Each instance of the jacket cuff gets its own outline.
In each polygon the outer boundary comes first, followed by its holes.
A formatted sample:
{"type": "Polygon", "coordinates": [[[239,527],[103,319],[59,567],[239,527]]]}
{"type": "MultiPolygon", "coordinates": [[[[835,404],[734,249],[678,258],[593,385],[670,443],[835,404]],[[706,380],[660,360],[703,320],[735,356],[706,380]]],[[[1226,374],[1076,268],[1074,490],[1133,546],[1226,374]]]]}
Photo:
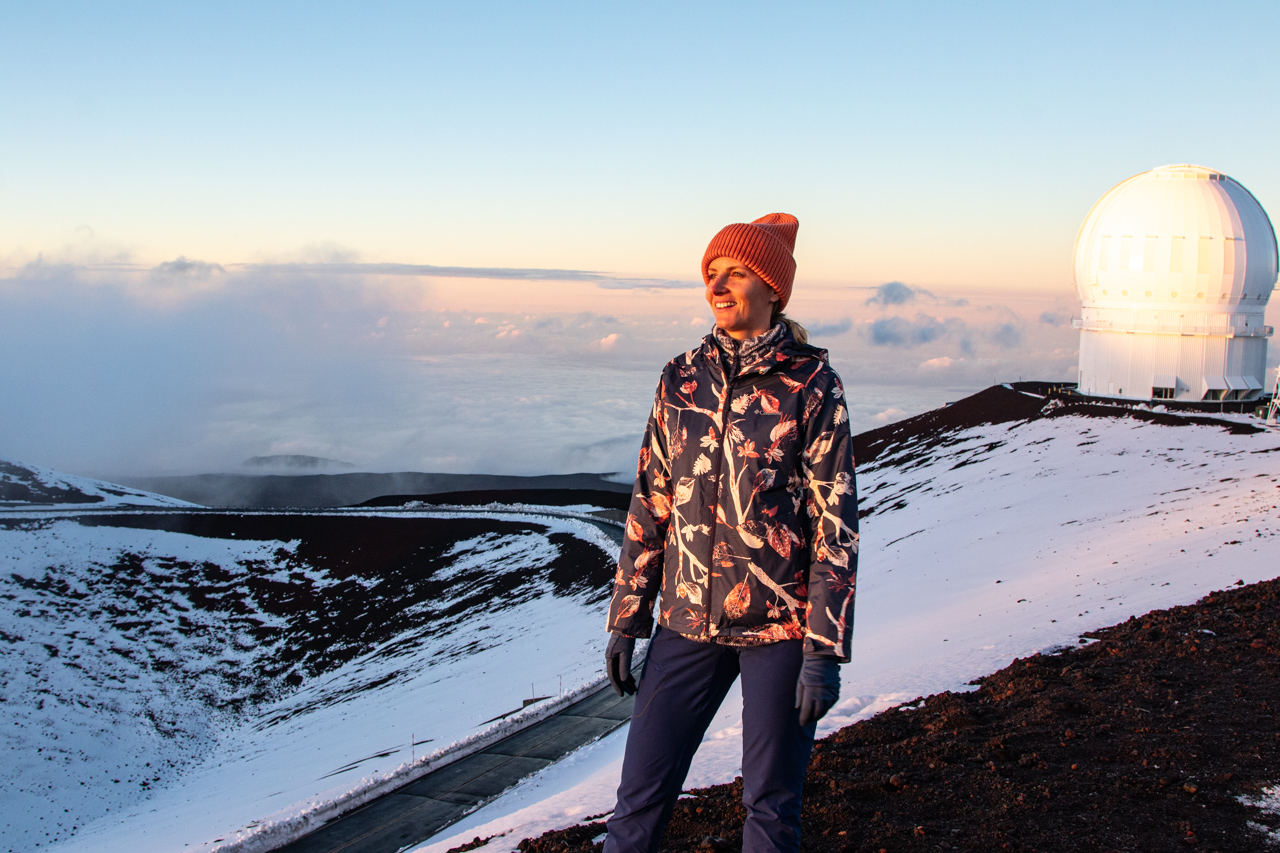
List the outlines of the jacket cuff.
{"type": "Polygon", "coordinates": [[[843,656],[838,648],[833,645],[829,645],[815,641],[812,636],[807,636],[803,642],[803,652],[806,657],[825,657],[835,659],[842,663],[847,663],[850,659],[843,656]]]}
{"type": "Polygon", "coordinates": [[[625,627],[615,624],[608,626],[609,632],[615,635],[637,639],[650,639],[652,632],[652,624],[647,625],[633,624],[625,627]]]}

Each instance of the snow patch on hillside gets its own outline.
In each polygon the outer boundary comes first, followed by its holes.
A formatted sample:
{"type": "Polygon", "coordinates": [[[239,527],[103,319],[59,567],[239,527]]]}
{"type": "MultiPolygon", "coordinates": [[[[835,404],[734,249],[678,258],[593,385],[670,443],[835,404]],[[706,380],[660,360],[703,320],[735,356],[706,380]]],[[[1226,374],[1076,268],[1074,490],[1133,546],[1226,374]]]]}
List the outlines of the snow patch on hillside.
{"type": "Polygon", "coordinates": [[[160,507],[192,507],[196,504],[95,479],[66,474],[49,469],[22,463],[0,457],[0,508],[46,507],[55,505],[61,508],[84,506],[103,508],[131,506],[160,507]]]}
{"type": "MultiPolygon", "coordinates": [[[[0,527],[0,724],[10,760],[0,771],[0,847],[27,850],[50,846],[71,850],[203,849],[289,821],[370,788],[409,764],[486,729],[534,696],[556,696],[596,679],[603,644],[600,584],[558,587],[552,566],[570,536],[608,564],[616,547],[599,528],[579,519],[506,513],[395,513],[396,519],[438,519],[441,531],[456,530],[461,519],[492,531],[444,540],[438,556],[418,558],[410,586],[347,570],[319,568],[304,561],[300,542],[242,540],[113,526],[133,516],[94,523],[24,512],[0,527]],[[341,634],[351,616],[338,610],[366,599],[362,617],[402,625],[374,644],[341,634]]],[[[376,519],[380,513],[362,510],[344,515],[376,519]]]]}
{"type": "Polygon", "coordinates": [[[251,566],[277,563],[293,546],[278,542],[230,541],[143,530],[83,527],[70,520],[0,531],[0,679],[4,692],[0,726],[8,758],[0,768],[5,818],[1,839],[23,850],[67,837],[89,819],[130,806],[198,760],[219,728],[235,722],[236,712],[261,685],[256,670],[276,653],[274,644],[259,644],[254,635],[261,628],[282,628],[282,620],[263,613],[228,613],[199,599],[218,595],[217,587],[241,582],[251,566]]]}

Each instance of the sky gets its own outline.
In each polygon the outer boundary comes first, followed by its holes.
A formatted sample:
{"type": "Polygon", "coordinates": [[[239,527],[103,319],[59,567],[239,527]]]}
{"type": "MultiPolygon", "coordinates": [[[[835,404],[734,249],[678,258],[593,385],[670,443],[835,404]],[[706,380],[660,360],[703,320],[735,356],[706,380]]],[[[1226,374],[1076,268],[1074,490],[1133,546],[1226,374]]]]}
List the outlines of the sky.
{"type": "Polygon", "coordinates": [[[371,469],[519,473],[628,469],[661,365],[710,330],[697,269],[706,242],[723,225],[782,210],[800,217],[795,294],[788,313],[810,327],[851,389],[856,430],[919,412],[999,380],[1073,378],[1076,352],[1070,252],[1081,221],[1104,191],[1133,174],[1170,162],[1202,163],[1236,177],[1270,210],[1280,203],[1280,165],[1275,158],[1278,7],[1274,4],[704,3],[0,4],[0,449],[7,456],[78,473],[113,475],[234,470],[248,456],[305,452],[371,469]]]}

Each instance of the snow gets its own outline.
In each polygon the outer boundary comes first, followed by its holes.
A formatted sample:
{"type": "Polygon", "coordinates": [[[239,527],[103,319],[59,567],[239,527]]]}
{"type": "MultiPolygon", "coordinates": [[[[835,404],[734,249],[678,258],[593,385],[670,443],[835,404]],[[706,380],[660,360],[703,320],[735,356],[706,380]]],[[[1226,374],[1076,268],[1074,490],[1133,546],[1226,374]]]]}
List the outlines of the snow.
{"type": "MultiPolygon", "coordinates": [[[[1280,548],[1275,512],[1280,496],[1280,432],[1236,436],[1217,426],[1164,426],[1126,418],[1070,416],[977,427],[905,443],[858,469],[864,511],[853,662],[843,668],[843,699],[819,725],[819,735],[942,690],[971,690],[970,682],[1022,656],[1078,644],[1083,633],[1159,608],[1189,603],[1216,589],[1273,577],[1280,548]]],[[[375,648],[275,699],[222,731],[213,723],[187,773],[165,777],[155,790],[110,802],[111,811],[55,846],[58,850],[253,849],[253,842],[385,786],[422,748],[445,752],[530,696],[566,693],[599,678],[604,601],[541,594],[513,606],[463,619],[443,637],[419,639],[413,654],[375,648]]],[[[626,737],[626,727],[541,772],[418,847],[425,853],[441,853],[476,836],[493,837],[487,853],[512,851],[521,839],[611,811],[626,737]]],[[[586,520],[473,509],[474,515],[527,520],[528,533],[469,537],[451,546],[452,572],[500,559],[504,566],[538,564],[548,523],[614,551],[616,546],[586,520]]],[[[174,756],[172,744],[118,727],[119,745],[94,729],[87,710],[75,737],[98,746],[101,756],[62,767],[29,759],[26,771],[61,798],[87,779],[94,784],[85,797],[102,795],[101,773],[122,765],[127,754],[174,756]]],[[[740,693],[733,691],[712,724],[689,773],[689,788],[729,781],[741,771],[740,693]]],[[[22,547],[88,557],[116,545],[79,539],[107,533],[48,519],[46,529],[2,532],[0,573],[7,577],[22,547]]],[[[206,540],[185,554],[230,568],[247,560],[286,563],[291,543],[206,540]]],[[[153,562],[184,547],[177,534],[115,530],[110,535],[158,537],[127,546],[153,562]]],[[[196,667],[224,658],[210,649],[186,650],[196,667]]],[[[178,707],[156,684],[132,692],[178,707]]],[[[32,716],[21,731],[32,745],[42,736],[32,716]]],[[[63,729],[80,718],[70,709],[50,717],[63,729]]],[[[130,688],[118,684],[122,709],[112,720],[125,719],[130,688]]],[[[232,671],[254,657],[226,657],[232,671]]],[[[85,686],[61,685],[53,692],[68,695],[85,686]]],[[[39,642],[24,645],[34,662],[39,642]]]]}
{"type": "Polygon", "coordinates": [[[197,505],[188,502],[95,479],[66,474],[0,457],[0,508],[38,507],[56,504],[61,507],[84,506],[99,508],[130,506],[163,507],[192,507],[197,505]]]}
{"type": "MultiPolygon", "coordinates": [[[[859,469],[859,493],[871,515],[863,519],[853,662],[843,668],[842,701],[819,723],[818,736],[935,692],[972,690],[971,681],[1032,653],[1078,644],[1081,634],[1156,609],[1190,603],[1215,589],[1275,577],[1280,550],[1276,509],[1280,490],[1280,432],[1236,436],[1212,426],[1163,426],[1129,419],[1073,416],[970,428],[938,441],[905,445],[859,469]]],[[[567,763],[547,769],[415,849],[420,853],[441,853],[476,837],[493,837],[484,853],[512,852],[520,840],[612,810],[626,734],[625,727],[567,763]]],[[[712,724],[691,768],[687,789],[730,781],[741,772],[740,693],[733,692],[712,724]]]]}
{"type": "MultiPolygon", "coordinates": [[[[1242,796],[1238,798],[1241,803],[1246,806],[1259,809],[1270,818],[1280,817],[1280,784],[1264,788],[1259,796],[1255,797],[1242,796]]],[[[1271,846],[1280,845],[1280,830],[1273,829],[1259,822],[1251,820],[1246,822],[1249,828],[1262,835],[1266,842],[1271,846]]]]}
{"type": "Polygon", "coordinates": [[[269,701],[261,701],[263,675],[297,632],[252,596],[241,595],[251,576],[310,594],[338,583],[334,575],[296,562],[298,544],[210,538],[153,530],[83,525],[56,512],[42,518],[23,510],[21,523],[0,530],[0,630],[9,642],[0,647],[0,676],[5,686],[0,721],[12,760],[0,771],[4,824],[0,839],[6,848],[33,849],[57,842],[57,850],[203,849],[284,836],[333,814],[334,803],[357,804],[394,777],[406,781],[462,742],[477,744],[559,704],[549,699],[513,716],[530,695],[558,697],[596,681],[604,642],[598,595],[557,595],[539,570],[559,553],[549,536],[567,533],[612,553],[617,545],[597,527],[579,519],[514,513],[394,512],[401,518],[482,518],[528,526],[516,534],[488,533],[455,541],[444,551],[445,566],[430,578],[449,592],[399,614],[412,626],[415,607],[429,609],[424,622],[289,690],[280,689],[289,673],[275,666],[269,701]],[[479,568],[492,575],[534,576],[534,583],[509,590],[513,599],[432,632],[431,614],[457,610],[479,568]],[[221,593],[235,600],[229,612],[207,602],[221,593]],[[261,641],[263,627],[278,630],[278,641],[261,641]]]}
{"type": "Polygon", "coordinates": [[[220,723],[218,707],[236,699],[239,677],[252,662],[243,623],[193,605],[183,582],[171,578],[175,562],[229,566],[275,559],[274,552],[287,544],[227,541],[115,528],[86,528],[68,520],[0,530],[0,590],[15,607],[0,609],[0,630],[7,642],[0,660],[0,681],[4,689],[3,729],[8,759],[0,769],[0,786],[4,791],[4,841],[29,843],[62,837],[97,814],[120,811],[164,776],[199,757],[199,746],[220,723]],[[125,554],[142,556],[118,571],[108,570],[125,554]],[[142,617],[129,621],[109,618],[118,613],[142,617]],[[152,608],[146,598],[155,598],[161,606],[152,608]]]}

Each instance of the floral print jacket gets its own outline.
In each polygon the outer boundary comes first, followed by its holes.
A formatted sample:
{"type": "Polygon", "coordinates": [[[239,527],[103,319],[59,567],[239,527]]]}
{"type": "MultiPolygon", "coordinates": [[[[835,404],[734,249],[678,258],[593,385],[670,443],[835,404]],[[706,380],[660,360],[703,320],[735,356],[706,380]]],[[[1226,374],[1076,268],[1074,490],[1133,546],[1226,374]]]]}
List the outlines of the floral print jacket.
{"type": "Polygon", "coordinates": [[[650,637],[655,602],[661,589],[660,624],[693,639],[734,643],[804,638],[806,650],[849,661],[859,537],[852,444],[842,384],[828,364],[826,351],[797,343],[782,323],[765,335],[762,346],[726,356],[710,334],[700,346],[665,365],[642,446],[608,620],[609,630],[632,637],[650,637]]]}

